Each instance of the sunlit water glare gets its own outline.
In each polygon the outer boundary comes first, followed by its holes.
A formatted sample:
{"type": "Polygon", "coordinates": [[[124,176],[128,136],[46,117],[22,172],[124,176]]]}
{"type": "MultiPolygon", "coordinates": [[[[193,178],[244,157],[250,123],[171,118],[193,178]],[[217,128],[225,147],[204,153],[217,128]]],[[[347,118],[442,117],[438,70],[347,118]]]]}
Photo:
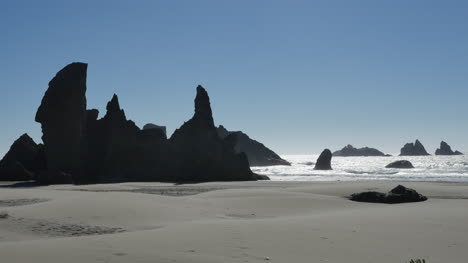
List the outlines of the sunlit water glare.
{"type": "Polygon", "coordinates": [[[284,155],[281,157],[291,162],[292,166],[282,166],[252,167],[253,172],[260,174],[269,176],[271,180],[280,181],[344,181],[367,180],[386,180],[409,181],[434,181],[457,182],[468,182],[468,156],[434,156],[400,157],[396,156],[390,157],[333,157],[332,162],[333,171],[318,171],[313,169],[318,155],[284,155]],[[384,167],[395,160],[408,160],[413,163],[415,169],[389,169],[384,167]]]}

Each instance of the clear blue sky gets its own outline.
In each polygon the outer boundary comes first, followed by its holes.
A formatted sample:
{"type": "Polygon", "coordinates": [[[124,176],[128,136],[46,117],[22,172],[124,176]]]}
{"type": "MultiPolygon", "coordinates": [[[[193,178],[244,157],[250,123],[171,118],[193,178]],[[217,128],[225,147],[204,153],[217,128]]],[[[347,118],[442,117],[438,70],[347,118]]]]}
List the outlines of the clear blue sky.
{"type": "Polygon", "coordinates": [[[0,156],[5,153],[13,141],[26,131],[38,142],[41,136],[40,125],[34,122],[34,116],[50,79],[66,64],[76,61],[88,62],[88,108],[98,108],[103,115],[107,101],[117,92],[128,117],[142,127],[147,121],[167,126],[170,133],[192,116],[196,85],[202,84],[210,94],[216,124],[224,124],[229,130],[242,130],[281,154],[298,154],[317,153],[327,147],[335,150],[349,143],[358,146],[372,146],[391,153],[398,152],[403,144],[419,138],[432,153],[442,138],[459,150],[468,150],[468,1],[393,0],[341,1],[239,1],[114,1],[16,1],[0,2],[0,124],[0,156]]]}

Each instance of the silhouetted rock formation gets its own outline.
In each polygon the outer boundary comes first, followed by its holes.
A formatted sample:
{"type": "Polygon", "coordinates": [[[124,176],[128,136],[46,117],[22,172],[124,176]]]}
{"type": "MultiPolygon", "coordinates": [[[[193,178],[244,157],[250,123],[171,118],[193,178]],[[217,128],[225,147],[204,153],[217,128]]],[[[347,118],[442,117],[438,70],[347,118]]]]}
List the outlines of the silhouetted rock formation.
{"type": "MultiPolygon", "coordinates": [[[[250,169],[247,157],[244,153],[236,154],[234,147],[238,140],[237,136],[229,135],[224,139],[219,137],[214,123],[208,94],[201,86],[197,87],[197,95],[195,99],[195,113],[192,119],[175,131],[170,140],[167,139],[165,127],[149,124],[142,130],[126,117],[124,110],[120,108],[119,99],[115,94],[107,104],[105,117],[98,119],[99,111],[95,109],[86,110],[86,79],[87,63],[72,63],[60,71],[50,83],[36,115],[36,121],[42,124],[44,147],[38,147],[33,159],[36,164],[34,171],[41,171],[36,178],[40,183],[48,184],[65,183],[102,183],[132,181],[222,181],[265,180],[269,177],[254,174],[250,169]]],[[[31,178],[29,164],[23,167],[15,164],[16,174],[19,166],[23,178],[31,178]]],[[[14,158],[7,158],[10,162],[15,163],[14,158]]]]}
{"type": "Polygon", "coordinates": [[[224,140],[219,137],[213,120],[209,97],[204,87],[198,86],[195,101],[195,113],[193,117],[176,130],[169,140],[170,150],[173,163],[172,167],[175,171],[175,179],[179,181],[230,181],[253,180],[260,179],[254,175],[250,169],[246,154],[242,153],[236,154],[234,148],[236,138],[229,136],[224,140]]]}
{"type": "Polygon", "coordinates": [[[23,134],[22,136],[13,143],[9,150],[4,157],[0,162],[0,181],[23,181],[30,180],[34,179],[34,175],[41,167],[40,161],[38,159],[38,152],[42,146],[35,143],[27,134],[23,134]]]}
{"type": "Polygon", "coordinates": [[[413,143],[409,143],[405,144],[403,148],[401,148],[401,151],[400,156],[426,156],[431,154],[428,154],[424,147],[419,140],[416,140],[414,144],[413,143]]]}
{"type": "Polygon", "coordinates": [[[317,170],[332,170],[331,164],[332,154],[330,150],[329,149],[325,149],[320,155],[318,158],[314,169],[317,170]]]}
{"type": "Polygon", "coordinates": [[[88,111],[87,133],[86,137],[88,144],[88,152],[86,164],[87,176],[81,178],[83,183],[94,182],[146,181],[153,181],[162,179],[160,175],[163,157],[166,158],[167,149],[166,145],[167,141],[166,137],[162,130],[156,129],[140,130],[133,121],[127,119],[124,111],[120,107],[118,96],[114,94],[113,98],[108,102],[106,115],[102,119],[97,120],[98,115],[95,110],[88,111]]]}
{"type": "Polygon", "coordinates": [[[401,185],[399,185],[393,189],[388,193],[386,194],[378,192],[364,192],[351,195],[350,200],[361,202],[382,203],[392,204],[399,203],[414,202],[418,202],[427,200],[427,197],[420,194],[413,189],[405,187],[401,185]]]}
{"type": "Polygon", "coordinates": [[[392,168],[405,169],[409,169],[414,168],[414,167],[411,162],[410,162],[406,160],[400,160],[391,163],[386,166],[386,168],[392,168]]]}
{"type": "Polygon", "coordinates": [[[70,182],[70,174],[79,175],[82,171],[83,138],[86,122],[86,99],[85,95],[86,91],[87,64],[81,63],[72,63],[63,68],[49,83],[49,87],[36,114],[35,121],[41,123],[43,135],[42,139],[44,143],[48,169],[47,173],[40,176],[42,182],[47,183],[61,183],[70,182]]]}
{"type": "Polygon", "coordinates": [[[149,123],[145,125],[144,124],[143,130],[159,129],[163,132],[166,137],[167,135],[166,127],[164,126],[160,126],[155,124],[149,123]]]}
{"type": "Polygon", "coordinates": [[[436,150],[435,155],[462,155],[464,154],[458,151],[453,152],[451,148],[446,142],[442,141],[440,144],[440,148],[436,150]]]}
{"type": "Polygon", "coordinates": [[[371,156],[389,156],[376,149],[367,147],[359,148],[360,149],[355,148],[351,145],[347,145],[342,149],[333,153],[333,156],[349,157],[353,157],[364,156],[364,157],[371,156]]]}
{"type": "Polygon", "coordinates": [[[249,161],[250,166],[262,166],[285,165],[290,165],[290,163],[283,159],[278,155],[274,152],[261,143],[257,141],[252,139],[246,134],[240,131],[228,131],[224,126],[220,125],[217,129],[218,135],[223,139],[229,136],[233,137],[236,142],[234,148],[236,153],[240,153],[242,152],[246,154],[249,161]]]}
{"type": "Polygon", "coordinates": [[[103,136],[103,142],[104,149],[100,149],[105,154],[101,157],[105,158],[98,164],[102,165],[100,174],[99,175],[104,182],[120,181],[124,181],[127,174],[132,171],[133,158],[135,158],[133,146],[136,144],[139,129],[134,122],[127,120],[125,113],[120,107],[119,100],[115,93],[112,98],[108,103],[106,107],[106,115],[99,121],[101,125],[100,132],[103,136]]]}

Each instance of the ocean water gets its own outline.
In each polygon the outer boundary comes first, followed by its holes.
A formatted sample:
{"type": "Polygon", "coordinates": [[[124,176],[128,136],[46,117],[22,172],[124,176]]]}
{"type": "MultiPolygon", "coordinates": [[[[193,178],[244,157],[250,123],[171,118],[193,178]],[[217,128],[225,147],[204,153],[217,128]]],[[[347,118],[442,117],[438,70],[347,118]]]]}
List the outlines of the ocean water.
{"type": "Polygon", "coordinates": [[[269,176],[271,180],[280,181],[344,181],[367,180],[385,180],[408,181],[432,181],[455,182],[468,182],[468,155],[456,156],[432,156],[400,157],[396,156],[388,157],[332,157],[332,171],[317,171],[313,169],[315,165],[318,155],[283,155],[282,158],[291,162],[292,166],[283,166],[251,167],[252,171],[256,173],[269,176]],[[413,163],[414,169],[389,169],[384,167],[395,160],[407,160],[413,163]]]}

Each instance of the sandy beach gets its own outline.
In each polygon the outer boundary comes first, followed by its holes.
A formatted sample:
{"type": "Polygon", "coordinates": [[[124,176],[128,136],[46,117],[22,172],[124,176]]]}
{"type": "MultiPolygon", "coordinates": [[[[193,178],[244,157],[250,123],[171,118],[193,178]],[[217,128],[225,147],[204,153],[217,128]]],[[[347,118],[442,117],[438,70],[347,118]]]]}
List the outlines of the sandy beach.
{"type": "Polygon", "coordinates": [[[397,182],[374,181],[358,182],[270,182],[209,183],[182,185],[151,183],[132,183],[82,186],[60,185],[37,187],[3,187],[0,191],[0,252],[3,262],[176,262],[378,262],[386,263],[405,262],[413,258],[424,258],[428,262],[465,262],[468,257],[468,183],[442,183],[404,182],[405,186],[414,188],[430,198],[427,202],[390,205],[351,202],[344,197],[353,193],[368,190],[387,191],[396,186],[397,182]]]}

